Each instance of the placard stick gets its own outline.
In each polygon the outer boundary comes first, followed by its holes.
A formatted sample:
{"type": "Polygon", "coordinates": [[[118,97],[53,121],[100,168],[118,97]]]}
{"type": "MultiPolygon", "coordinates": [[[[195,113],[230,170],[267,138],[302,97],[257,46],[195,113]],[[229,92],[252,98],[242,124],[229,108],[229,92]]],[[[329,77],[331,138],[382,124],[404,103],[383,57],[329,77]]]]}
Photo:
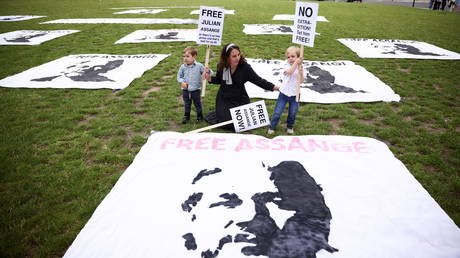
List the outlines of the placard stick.
{"type": "Polygon", "coordinates": [[[227,121],[219,123],[213,125],[198,129],[192,131],[186,132],[187,134],[190,133],[196,133],[208,130],[219,127],[233,123],[232,119],[227,121]]]}
{"type": "MultiPolygon", "coordinates": [[[[206,49],[205,64],[205,68],[208,67],[209,63],[209,59],[210,53],[211,45],[207,45],[206,49]]],[[[206,86],[207,80],[205,79],[203,80],[202,81],[202,88],[201,97],[204,97],[205,95],[206,90],[206,86]]]]}
{"type": "MultiPolygon", "coordinates": [[[[298,68],[299,72],[298,83],[297,82],[296,93],[296,101],[299,102],[300,98],[300,85],[303,81],[303,71],[300,70],[303,69],[303,68],[301,64],[298,68]]],[[[299,58],[303,59],[304,47],[302,44],[300,47],[300,54],[299,58]]]]}

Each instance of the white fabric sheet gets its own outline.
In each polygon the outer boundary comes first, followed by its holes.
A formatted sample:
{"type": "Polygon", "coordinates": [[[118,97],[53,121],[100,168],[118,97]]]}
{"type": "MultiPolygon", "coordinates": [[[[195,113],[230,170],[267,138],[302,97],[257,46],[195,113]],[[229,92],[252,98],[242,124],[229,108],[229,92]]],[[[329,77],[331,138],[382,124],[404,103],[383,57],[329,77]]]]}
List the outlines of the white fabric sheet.
{"type": "Polygon", "coordinates": [[[114,14],[155,14],[160,13],[168,10],[164,9],[134,9],[136,10],[131,10],[121,11],[113,13],[114,14]]]}
{"type": "Polygon", "coordinates": [[[407,40],[381,39],[348,38],[337,39],[357,54],[360,58],[400,58],[423,59],[453,59],[457,60],[460,59],[460,54],[423,42],[407,40]]]}
{"type": "Polygon", "coordinates": [[[18,31],[14,31],[0,34],[0,45],[38,45],[49,40],[50,40],[70,34],[75,33],[80,31],[78,30],[50,30],[46,31],[32,30],[20,30],[18,31]]]}
{"type": "Polygon", "coordinates": [[[115,42],[115,44],[128,43],[135,43],[156,42],[166,42],[189,41],[196,41],[197,37],[197,29],[165,29],[163,30],[138,30],[130,34],[115,42]]]}
{"type": "Polygon", "coordinates": [[[88,18],[86,19],[61,19],[49,21],[41,23],[42,24],[95,24],[99,23],[114,24],[197,24],[198,21],[195,19],[188,19],[166,18],[96,18],[92,19],[88,18]]]}
{"type": "Polygon", "coordinates": [[[143,257],[202,257],[200,253],[210,250],[213,254],[217,249],[219,258],[267,257],[264,253],[275,245],[274,238],[283,247],[278,231],[267,231],[265,239],[243,230],[241,222],[258,220],[262,223],[247,226],[257,231],[262,226],[287,230],[283,225],[292,225],[284,237],[291,239],[285,250],[292,251],[309,247],[313,234],[301,242],[296,241],[310,228],[301,225],[311,216],[300,216],[292,209],[296,207],[300,213],[307,204],[301,201],[325,200],[320,206],[329,208],[330,218],[327,244],[339,250],[333,253],[322,250],[316,252],[316,257],[349,258],[413,257],[424,258],[460,256],[460,230],[400,161],[395,157],[384,143],[371,138],[347,136],[283,136],[270,139],[255,135],[201,133],[197,134],[184,134],[172,132],[159,132],[152,135],[109,193],[104,199],[66,252],[64,257],[128,257],[132,258],[143,257]],[[258,248],[255,243],[235,242],[237,234],[247,234],[247,239],[256,238],[257,244],[266,243],[268,248],[258,248]],[[186,250],[184,237],[187,232],[193,235],[197,249],[186,250]],[[248,246],[261,250],[261,256],[245,256],[241,249],[248,246]],[[321,187],[320,193],[304,183],[308,175],[321,187]],[[228,200],[232,193],[243,202],[226,205],[217,202],[228,200]],[[193,206],[185,201],[201,193],[203,197],[193,206]],[[232,241],[218,248],[219,241],[228,235],[232,241]],[[275,170],[282,173],[272,174],[279,164],[292,169],[275,170]]]}
{"type": "MultiPolygon", "coordinates": [[[[227,15],[233,15],[235,14],[235,10],[225,10],[224,8],[224,14],[227,15]]],[[[198,15],[200,14],[200,10],[194,10],[189,13],[192,15],[198,15]]]]}
{"type": "MultiPolygon", "coordinates": [[[[290,14],[275,14],[272,19],[275,20],[289,20],[293,21],[295,16],[290,14]]],[[[317,22],[330,22],[323,16],[317,16],[317,22]]]]}
{"type": "Polygon", "coordinates": [[[145,71],[154,67],[162,60],[168,56],[160,54],[132,55],[87,54],[85,55],[72,55],[63,57],[27,70],[18,74],[0,80],[0,86],[4,87],[19,88],[57,88],[108,89],[122,89],[128,87],[133,80],[141,76],[145,71]]]}
{"type": "MultiPolygon", "coordinates": [[[[243,32],[246,34],[254,35],[273,34],[292,35],[293,31],[292,29],[293,27],[292,25],[274,24],[243,24],[244,26],[243,32]]],[[[315,35],[320,35],[320,33],[315,33],[315,35]]]]}
{"type": "MultiPolygon", "coordinates": [[[[364,68],[349,61],[304,61],[303,65],[304,71],[304,80],[301,85],[300,94],[300,102],[327,103],[366,102],[384,101],[387,102],[400,100],[400,96],[396,94],[392,89],[378,78],[364,68]]],[[[284,60],[275,60],[253,59],[247,58],[248,62],[259,76],[277,85],[281,85],[284,60]]],[[[245,85],[250,98],[259,98],[276,99],[278,96],[278,92],[274,92],[266,91],[247,81],[245,85]]]]}

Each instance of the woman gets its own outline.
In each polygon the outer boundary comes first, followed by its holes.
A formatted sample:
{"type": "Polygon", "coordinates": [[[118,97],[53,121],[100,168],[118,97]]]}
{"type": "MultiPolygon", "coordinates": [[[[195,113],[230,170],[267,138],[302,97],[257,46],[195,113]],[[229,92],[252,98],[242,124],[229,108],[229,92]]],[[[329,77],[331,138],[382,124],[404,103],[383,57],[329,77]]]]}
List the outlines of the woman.
{"type": "MultiPolygon", "coordinates": [[[[216,97],[216,106],[215,117],[212,111],[206,118],[207,121],[212,124],[231,120],[231,117],[229,109],[235,107],[250,103],[250,100],[245,88],[244,84],[248,81],[266,90],[274,91],[275,90],[279,90],[280,87],[269,82],[261,78],[257,75],[241,53],[240,48],[236,45],[231,43],[224,46],[221,52],[220,60],[217,66],[217,71],[216,76],[210,76],[208,67],[206,70],[205,77],[211,84],[221,84],[216,97]]],[[[233,129],[233,124],[225,127],[227,129],[233,129]]]]}

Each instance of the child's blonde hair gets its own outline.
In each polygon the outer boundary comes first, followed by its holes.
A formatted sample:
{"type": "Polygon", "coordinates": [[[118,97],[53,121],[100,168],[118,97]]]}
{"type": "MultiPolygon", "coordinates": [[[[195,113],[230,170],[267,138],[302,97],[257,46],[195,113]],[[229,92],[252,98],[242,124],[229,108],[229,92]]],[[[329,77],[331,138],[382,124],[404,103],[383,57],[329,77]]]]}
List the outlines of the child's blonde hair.
{"type": "Polygon", "coordinates": [[[289,53],[287,52],[294,51],[296,54],[298,58],[300,55],[300,48],[296,46],[292,46],[288,47],[285,53],[286,56],[289,53]]]}
{"type": "Polygon", "coordinates": [[[198,51],[195,47],[189,46],[190,47],[186,47],[183,52],[184,54],[188,52],[193,56],[197,56],[198,52],[198,51]]]}

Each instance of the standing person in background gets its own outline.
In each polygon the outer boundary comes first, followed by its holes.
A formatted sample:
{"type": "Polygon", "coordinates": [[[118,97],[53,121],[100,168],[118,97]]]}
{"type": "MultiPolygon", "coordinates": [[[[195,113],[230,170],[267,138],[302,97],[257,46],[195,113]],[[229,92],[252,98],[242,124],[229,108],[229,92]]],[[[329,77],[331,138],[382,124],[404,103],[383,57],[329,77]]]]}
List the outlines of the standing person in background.
{"type": "Polygon", "coordinates": [[[184,116],[182,120],[182,124],[186,124],[190,119],[191,105],[193,101],[195,107],[197,115],[197,121],[203,121],[201,98],[202,75],[205,71],[204,66],[200,63],[196,61],[197,53],[197,49],[193,47],[186,47],[183,52],[183,64],[181,65],[177,74],[177,80],[180,84],[182,91],[182,95],[184,103],[184,116]]]}
{"type": "MultiPolygon", "coordinates": [[[[216,98],[216,108],[215,112],[211,112],[205,119],[212,124],[223,122],[231,120],[231,115],[229,109],[235,107],[250,103],[250,100],[245,88],[244,84],[248,81],[266,90],[272,91],[280,89],[280,87],[273,84],[258,76],[247,62],[237,45],[231,43],[224,46],[221,52],[220,60],[217,66],[217,72],[216,76],[211,76],[206,67],[205,77],[211,84],[220,84],[220,86],[216,98]]],[[[223,128],[230,129],[234,129],[233,125],[228,125],[223,128]]]]}
{"type": "Polygon", "coordinates": [[[291,134],[295,133],[293,129],[298,108],[299,104],[296,100],[296,89],[299,82],[299,78],[304,78],[303,73],[303,69],[302,64],[303,60],[300,56],[300,49],[295,46],[291,46],[286,50],[285,54],[287,59],[284,68],[284,76],[282,82],[282,86],[279,91],[280,91],[275,107],[274,111],[267,134],[272,134],[274,133],[286,104],[289,104],[288,110],[287,123],[287,133],[291,134]]]}

